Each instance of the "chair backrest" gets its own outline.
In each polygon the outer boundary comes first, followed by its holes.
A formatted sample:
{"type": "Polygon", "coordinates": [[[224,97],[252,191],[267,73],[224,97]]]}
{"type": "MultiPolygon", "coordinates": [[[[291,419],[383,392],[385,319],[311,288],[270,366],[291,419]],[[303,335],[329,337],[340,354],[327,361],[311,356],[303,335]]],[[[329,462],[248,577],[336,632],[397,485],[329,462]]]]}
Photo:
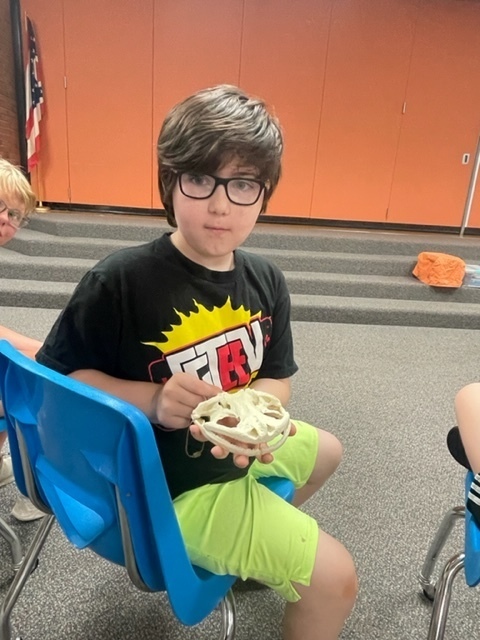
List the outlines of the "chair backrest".
{"type": "Polygon", "coordinates": [[[38,505],[43,505],[53,512],[68,539],[78,547],[87,547],[109,560],[127,566],[130,576],[137,586],[153,591],[167,590],[174,613],[185,624],[195,624],[207,616],[219,603],[235,579],[230,576],[217,576],[193,566],[187,556],[165,478],[151,425],[143,413],[132,405],[45,367],[24,356],[5,341],[0,341],[0,393],[4,404],[15,478],[20,490],[38,505]]]}
{"type": "MultiPolygon", "coordinates": [[[[471,587],[477,586],[480,582],[480,527],[467,507],[465,510],[465,577],[467,584],[471,587]]],[[[465,485],[466,496],[467,496],[474,477],[471,471],[466,474],[465,485]]]]}

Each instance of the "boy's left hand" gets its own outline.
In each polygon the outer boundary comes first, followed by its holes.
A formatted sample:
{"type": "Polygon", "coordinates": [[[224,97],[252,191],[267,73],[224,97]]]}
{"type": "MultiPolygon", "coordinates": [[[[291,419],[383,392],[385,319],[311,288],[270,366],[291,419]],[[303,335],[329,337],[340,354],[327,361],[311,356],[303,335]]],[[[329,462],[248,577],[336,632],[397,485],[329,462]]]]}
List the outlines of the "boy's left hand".
{"type": "MultiPolygon", "coordinates": [[[[244,468],[248,466],[250,462],[250,457],[243,454],[233,454],[233,460],[235,465],[240,468],[244,468]]],[[[225,459],[231,452],[224,448],[218,445],[212,447],[211,452],[214,457],[218,459],[225,459]]],[[[201,442],[205,442],[209,440],[201,433],[200,429],[197,425],[193,424],[189,427],[192,435],[195,439],[201,442]]],[[[268,464],[274,461],[274,457],[272,453],[267,453],[255,456],[257,460],[263,464],[268,464]]],[[[232,439],[232,443],[237,444],[243,447],[249,447],[249,445],[239,441],[232,439]]],[[[295,435],[296,431],[295,425],[291,422],[291,428],[289,436],[295,435]]],[[[252,444],[250,448],[255,448],[252,444]]]]}

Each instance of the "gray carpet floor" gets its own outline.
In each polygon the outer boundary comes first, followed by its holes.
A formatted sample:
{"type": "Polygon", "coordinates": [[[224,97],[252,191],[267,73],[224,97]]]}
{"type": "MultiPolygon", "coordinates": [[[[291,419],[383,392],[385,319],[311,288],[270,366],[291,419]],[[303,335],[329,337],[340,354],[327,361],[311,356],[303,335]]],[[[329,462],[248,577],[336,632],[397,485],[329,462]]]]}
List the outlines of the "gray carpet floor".
{"type": "MultiPolygon", "coordinates": [[[[471,330],[304,323],[293,323],[299,373],[295,374],[291,414],[336,433],[345,446],[344,462],[329,483],[304,506],[323,528],[343,542],[356,560],[360,585],[359,598],[341,636],[342,640],[413,640],[426,638],[431,607],[420,597],[417,576],[429,544],[445,510],[462,502],[464,472],[449,456],[444,443],[447,431],[454,422],[453,399],[459,387],[479,378],[480,344],[477,332],[471,330]]],[[[110,565],[87,551],[77,551],[55,528],[42,554],[40,565],[29,581],[13,615],[13,629],[26,640],[89,640],[137,639],[200,640],[217,638],[219,617],[216,613],[198,627],[184,628],[175,620],[162,594],[143,594],[132,588],[122,568],[110,565]]],[[[281,640],[280,624],[283,608],[282,600],[269,590],[249,591],[240,588],[236,591],[239,626],[236,639],[281,640]]],[[[480,591],[466,588],[462,574],[457,579],[445,639],[479,638],[477,608],[480,591]]],[[[43,339],[56,316],[57,311],[0,307],[0,323],[43,339]]],[[[27,545],[38,524],[17,522],[8,515],[17,495],[14,484],[0,490],[0,511],[27,545]]],[[[0,599],[4,595],[13,576],[7,545],[0,539],[0,599]]],[[[442,556],[442,561],[462,548],[462,531],[459,523],[442,556]]]]}

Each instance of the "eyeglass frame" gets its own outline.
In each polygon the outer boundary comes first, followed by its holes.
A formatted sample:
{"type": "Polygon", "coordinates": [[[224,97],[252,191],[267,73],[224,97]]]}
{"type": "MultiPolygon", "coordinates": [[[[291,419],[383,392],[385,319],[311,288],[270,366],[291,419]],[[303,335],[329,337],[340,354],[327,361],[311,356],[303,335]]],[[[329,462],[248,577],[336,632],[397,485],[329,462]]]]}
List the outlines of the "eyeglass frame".
{"type": "Polygon", "coordinates": [[[258,202],[261,196],[268,189],[268,184],[256,178],[236,176],[238,177],[223,178],[210,174],[185,171],[175,171],[181,193],[186,197],[197,200],[205,200],[211,197],[220,184],[224,186],[227,199],[233,204],[240,206],[253,206],[258,202]],[[261,187],[259,192],[256,198],[253,202],[248,204],[236,202],[229,196],[228,185],[230,182],[236,180],[243,180],[256,183],[261,187]],[[201,176],[209,177],[214,180],[213,188],[210,194],[206,196],[192,196],[185,193],[182,183],[182,175],[201,176]]]}
{"type": "Polygon", "coordinates": [[[0,214],[1,214],[7,211],[8,220],[8,224],[10,224],[13,228],[18,229],[23,228],[28,225],[30,221],[30,217],[26,215],[22,215],[22,213],[17,209],[10,209],[3,200],[0,199],[0,214]],[[20,220],[18,225],[12,222],[12,216],[20,216],[20,220]]]}

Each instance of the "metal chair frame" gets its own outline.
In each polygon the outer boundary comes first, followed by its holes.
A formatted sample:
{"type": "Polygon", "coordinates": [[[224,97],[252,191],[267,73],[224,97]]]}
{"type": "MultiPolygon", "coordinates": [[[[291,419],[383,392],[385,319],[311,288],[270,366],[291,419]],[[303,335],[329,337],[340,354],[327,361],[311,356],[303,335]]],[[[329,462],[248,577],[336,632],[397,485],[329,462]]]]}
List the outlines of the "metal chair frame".
{"type": "MultiPolygon", "coordinates": [[[[432,610],[427,640],[443,640],[451,601],[453,586],[456,576],[464,569],[466,582],[471,588],[480,583],[480,565],[479,550],[480,530],[470,513],[469,513],[463,505],[449,509],[444,516],[427,552],[419,578],[420,585],[426,598],[433,602],[432,610]],[[465,538],[464,550],[451,556],[444,565],[437,581],[432,578],[434,570],[440,555],[455,525],[460,520],[464,522],[465,538]]],[[[468,471],[465,480],[465,492],[467,496],[474,475],[468,471]]]]}

